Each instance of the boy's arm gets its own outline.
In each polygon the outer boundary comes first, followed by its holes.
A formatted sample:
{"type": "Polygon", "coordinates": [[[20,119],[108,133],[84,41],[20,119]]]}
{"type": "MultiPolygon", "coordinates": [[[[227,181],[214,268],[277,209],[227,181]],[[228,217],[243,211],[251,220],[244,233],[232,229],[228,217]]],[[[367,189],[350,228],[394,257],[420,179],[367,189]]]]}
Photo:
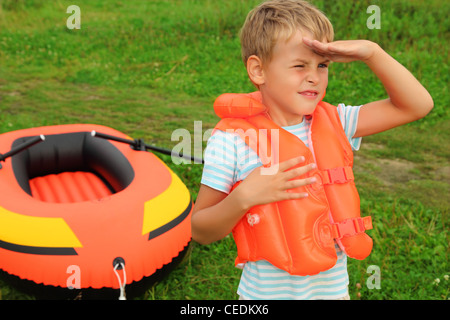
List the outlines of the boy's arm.
{"type": "Polygon", "coordinates": [[[365,40],[357,40],[339,41],[328,43],[323,43],[316,40],[312,41],[306,38],[304,40],[305,44],[319,54],[328,57],[331,61],[342,62],[348,62],[358,60],[365,62],[374,73],[381,81],[389,97],[388,99],[368,103],[361,107],[358,120],[358,126],[356,131],[354,137],[366,136],[390,129],[419,119],[423,117],[429,113],[433,107],[433,101],[429,93],[409,71],[387,53],[377,44],[373,42],[365,40]]]}
{"type": "Polygon", "coordinates": [[[229,196],[225,193],[214,189],[202,184],[200,187],[196,202],[194,206],[193,214],[191,219],[192,233],[192,238],[199,243],[204,244],[209,244],[226,236],[232,229],[246,212],[245,207],[237,193],[231,192],[229,196]]]}

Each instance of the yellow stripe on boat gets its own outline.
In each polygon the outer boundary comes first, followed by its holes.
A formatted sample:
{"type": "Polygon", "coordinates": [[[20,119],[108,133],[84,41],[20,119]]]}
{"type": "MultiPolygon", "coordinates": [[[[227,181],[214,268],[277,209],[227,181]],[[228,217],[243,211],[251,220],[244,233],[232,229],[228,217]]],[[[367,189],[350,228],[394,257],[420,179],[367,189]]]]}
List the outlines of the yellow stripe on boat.
{"type": "Polygon", "coordinates": [[[44,247],[82,247],[80,242],[65,221],[61,218],[41,217],[29,216],[16,213],[9,211],[0,206],[0,240],[9,243],[23,246],[44,247]]]}
{"type": "Polygon", "coordinates": [[[169,223],[183,213],[189,205],[191,200],[189,192],[187,188],[177,175],[170,171],[171,175],[171,184],[165,191],[156,197],[146,202],[145,201],[142,235],[146,234],[169,223]]]}

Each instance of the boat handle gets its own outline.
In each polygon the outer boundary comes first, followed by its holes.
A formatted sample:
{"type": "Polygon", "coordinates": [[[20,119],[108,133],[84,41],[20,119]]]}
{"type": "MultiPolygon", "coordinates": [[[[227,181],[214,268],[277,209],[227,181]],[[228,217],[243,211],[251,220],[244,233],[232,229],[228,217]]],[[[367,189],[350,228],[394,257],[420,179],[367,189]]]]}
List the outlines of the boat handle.
{"type": "Polygon", "coordinates": [[[115,141],[128,144],[132,146],[136,150],[144,151],[149,150],[155,151],[164,154],[174,156],[191,160],[195,163],[204,163],[203,159],[200,159],[196,157],[182,154],[183,153],[178,153],[171,150],[166,149],[155,146],[149,145],[144,143],[142,139],[131,140],[118,137],[94,131],[90,132],[92,136],[115,141]]]}
{"type": "MultiPolygon", "coordinates": [[[[7,153],[3,154],[0,153],[0,161],[4,161],[8,158],[14,156],[14,155],[23,151],[38,143],[39,143],[45,140],[45,136],[41,134],[41,135],[33,137],[24,142],[8,151],[7,153]]],[[[1,168],[1,163],[0,165],[0,170],[1,168]]]]}

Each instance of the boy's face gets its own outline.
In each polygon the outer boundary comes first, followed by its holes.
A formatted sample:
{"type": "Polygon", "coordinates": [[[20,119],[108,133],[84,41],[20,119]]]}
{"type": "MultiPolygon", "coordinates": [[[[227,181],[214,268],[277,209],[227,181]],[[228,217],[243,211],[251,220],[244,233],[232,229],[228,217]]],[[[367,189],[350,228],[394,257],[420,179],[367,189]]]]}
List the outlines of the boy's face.
{"type": "Polygon", "coordinates": [[[280,125],[291,125],[301,122],[303,115],[307,115],[313,113],[318,102],[323,98],[328,82],[328,70],[329,60],[315,53],[301,41],[304,36],[313,39],[311,33],[297,31],[287,42],[283,39],[278,41],[274,47],[271,61],[263,67],[263,75],[264,81],[259,87],[263,97],[263,101],[269,108],[269,113],[274,119],[281,116],[282,122],[280,125]]]}

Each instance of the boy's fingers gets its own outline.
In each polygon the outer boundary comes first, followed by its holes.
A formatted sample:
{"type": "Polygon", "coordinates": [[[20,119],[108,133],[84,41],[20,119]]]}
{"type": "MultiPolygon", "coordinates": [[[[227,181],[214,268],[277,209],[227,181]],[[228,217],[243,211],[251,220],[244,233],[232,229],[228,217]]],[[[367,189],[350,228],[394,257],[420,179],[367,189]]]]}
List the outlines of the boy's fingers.
{"type": "Polygon", "coordinates": [[[279,171],[283,172],[305,161],[305,158],[302,156],[294,158],[285,161],[279,164],[279,171]]]}
{"type": "Polygon", "coordinates": [[[306,45],[316,51],[316,50],[319,51],[323,52],[328,51],[327,49],[327,45],[317,40],[310,39],[305,37],[303,37],[303,41],[305,44],[306,45]]]}
{"type": "Polygon", "coordinates": [[[317,167],[317,165],[315,163],[311,163],[311,164],[296,168],[285,172],[285,176],[287,180],[293,179],[301,176],[312,170],[316,169],[317,167]]]}
{"type": "Polygon", "coordinates": [[[308,193],[299,193],[289,192],[285,192],[283,199],[284,200],[289,200],[302,199],[308,197],[308,193]]]}
{"type": "Polygon", "coordinates": [[[285,186],[286,186],[286,190],[294,189],[300,187],[312,184],[318,181],[317,180],[315,177],[311,177],[311,178],[302,179],[298,179],[290,181],[287,182],[285,186]]]}

